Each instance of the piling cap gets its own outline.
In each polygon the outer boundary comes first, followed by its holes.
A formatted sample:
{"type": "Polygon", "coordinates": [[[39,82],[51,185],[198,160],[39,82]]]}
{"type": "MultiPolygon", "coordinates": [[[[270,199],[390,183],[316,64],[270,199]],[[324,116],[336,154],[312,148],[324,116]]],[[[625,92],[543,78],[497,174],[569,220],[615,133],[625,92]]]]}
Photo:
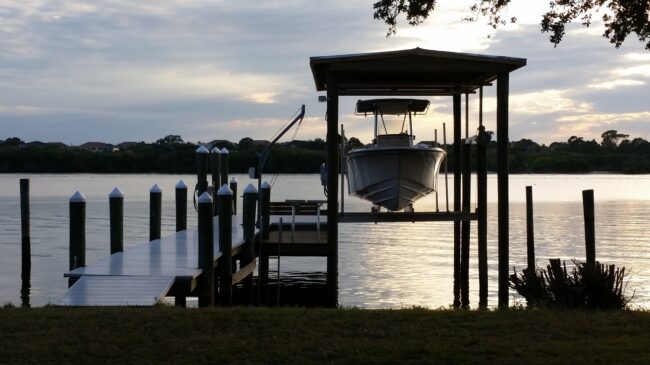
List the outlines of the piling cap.
{"type": "Polygon", "coordinates": [[[243,192],[244,194],[249,193],[256,193],[258,192],[254,185],[250,183],[246,187],[243,192]]]}
{"type": "Polygon", "coordinates": [[[198,202],[199,204],[203,203],[212,204],[213,200],[210,194],[206,191],[198,198],[198,202]]]}
{"type": "Polygon", "coordinates": [[[76,191],[70,198],[69,202],[86,202],[86,198],[85,197],[80,191],[76,191]]]}
{"type": "Polygon", "coordinates": [[[219,148],[215,146],[215,147],[212,148],[211,152],[215,154],[220,154],[221,152],[219,148]]]}
{"type": "Polygon", "coordinates": [[[196,153],[204,154],[208,154],[209,152],[209,150],[203,145],[201,145],[197,148],[196,153]]]}
{"type": "Polygon", "coordinates": [[[231,190],[227,184],[225,184],[218,190],[217,195],[233,195],[233,191],[231,190]]]}
{"type": "Polygon", "coordinates": [[[221,154],[229,154],[229,152],[225,147],[221,149],[221,154]]]}
{"type": "Polygon", "coordinates": [[[181,180],[176,184],[175,188],[178,189],[187,189],[187,185],[185,184],[183,180],[181,180]]]}
{"type": "Polygon", "coordinates": [[[162,189],[157,185],[159,184],[154,184],[150,190],[150,193],[162,193],[162,189]]]}
{"type": "Polygon", "coordinates": [[[230,180],[230,183],[237,183],[237,179],[234,177],[233,176],[230,180]]]}
{"type": "Polygon", "coordinates": [[[117,187],[115,187],[109,195],[109,198],[123,198],[124,196],[123,192],[117,187]]]}
{"type": "Polygon", "coordinates": [[[264,189],[270,189],[271,187],[271,185],[266,181],[265,181],[261,184],[261,188],[264,189]]]}

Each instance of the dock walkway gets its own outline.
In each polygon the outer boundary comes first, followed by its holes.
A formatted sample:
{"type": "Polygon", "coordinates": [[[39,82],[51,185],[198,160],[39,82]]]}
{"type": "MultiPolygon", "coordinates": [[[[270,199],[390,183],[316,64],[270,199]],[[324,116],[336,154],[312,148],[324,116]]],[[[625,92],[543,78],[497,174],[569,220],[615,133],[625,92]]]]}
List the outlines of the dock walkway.
{"type": "MultiPolygon", "coordinates": [[[[65,306],[124,306],[128,305],[145,306],[154,305],[167,296],[175,296],[178,304],[179,298],[184,298],[192,293],[202,272],[198,267],[198,228],[194,227],[147,243],[140,244],[125,251],[116,253],[86,266],[63,274],[74,283],[66,294],[54,304],[65,306]]],[[[232,217],[232,256],[239,254],[244,243],[241,217],[232,217]]],[[[214,217],[214,268],[218,265],[222,254],[218,240],[218,217],[214,217]]]]}

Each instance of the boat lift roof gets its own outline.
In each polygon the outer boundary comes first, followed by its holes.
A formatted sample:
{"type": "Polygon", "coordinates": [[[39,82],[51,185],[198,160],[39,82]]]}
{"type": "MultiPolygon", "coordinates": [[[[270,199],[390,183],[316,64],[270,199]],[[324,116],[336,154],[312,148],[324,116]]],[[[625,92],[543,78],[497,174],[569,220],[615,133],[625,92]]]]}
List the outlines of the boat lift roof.
{"type": "Polygon", "coordinates": [[[404,50],[344,55],[310,57],[310,64],[317,91],[327,90],[327,73],[331,71],[337,74],[339,95],[390,95],[395,96],[418,95],[451,95],[461,93],[470,93],[482,86],[488,85],[497,78],[498,73],[510,72],[526,65],[526,59],[519,58],[438,51],[418,48],[404,50]]]}

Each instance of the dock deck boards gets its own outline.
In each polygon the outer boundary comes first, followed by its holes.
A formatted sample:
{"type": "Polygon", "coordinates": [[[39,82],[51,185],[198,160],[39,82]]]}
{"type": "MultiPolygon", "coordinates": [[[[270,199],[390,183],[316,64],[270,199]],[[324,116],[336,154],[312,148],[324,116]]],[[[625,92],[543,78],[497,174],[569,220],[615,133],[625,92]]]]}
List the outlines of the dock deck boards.
{"type": "Polygon", "coordinates": [[[57,305],[64,306],[152,306],[158,303],[165,295],[174,283],[174,276],[83,276],[77,281],[61,299],[56,302],[57,305]]]}
{"type": "MultiPolygon", "coordinates": [[[[116,253],[83,267],[64,273],[64,277],[73,278],[80,278],[57,304],[62,305],[153,305],[152,298],[167,295],[174,284],[177,280],[187,281],[196,279],[202,272],[198,267],[198,230],[196,226],[161,238],[132,247],[123,252],[116,253]],[[132,292],[127,290],[130,284],[139,285],[138,290],[144,290],[149,300],[136,302],[132,292]],[[79,299],[73,304],[69,304],[73,297],[78,292],[83,293],[83,300],[79,299]],[[161,287],[165,288],[164,292],[158,293],[161,287]],[[79,304],[84,302],[97,304],[79,304]],[[162,285],[168,281],[170,285],[162,285]],[[145,289],[151,287],[151,292],[145,289]],[[106,294],[105,289],[111,292],[106,294]]],[[[236,254],[244,242],[241,224],[241,217],[233,216],[232,227],[232,242],[233,254],[236,254]]],[[[215,265],[222,255],[218,240],[218,217],[214,217],[214,255],[215,265]]]]}

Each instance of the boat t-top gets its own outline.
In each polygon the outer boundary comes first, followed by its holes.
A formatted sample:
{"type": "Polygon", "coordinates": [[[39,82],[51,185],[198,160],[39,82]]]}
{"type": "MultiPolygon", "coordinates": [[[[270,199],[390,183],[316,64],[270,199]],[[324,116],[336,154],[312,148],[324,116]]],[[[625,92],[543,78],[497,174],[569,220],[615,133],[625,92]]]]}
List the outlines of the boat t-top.
{"type": "Polygon", "coordinates": [[[348,188],[350,195],[357,196],[390,211],[399,211],[408,207],[412,210],[412,204],[417,200],[436,190],[438,170],[446,154],[444,150],[423,143],[415,144],[412,126],[413,116],[426,113],[430,104],[429,100],[413,99],[373,99],[371,100],[359,100],[356,105],[356,114],[362,115],[374,114],[374,139],[370,145],[352,150],[346,154],[348,188]]]}

